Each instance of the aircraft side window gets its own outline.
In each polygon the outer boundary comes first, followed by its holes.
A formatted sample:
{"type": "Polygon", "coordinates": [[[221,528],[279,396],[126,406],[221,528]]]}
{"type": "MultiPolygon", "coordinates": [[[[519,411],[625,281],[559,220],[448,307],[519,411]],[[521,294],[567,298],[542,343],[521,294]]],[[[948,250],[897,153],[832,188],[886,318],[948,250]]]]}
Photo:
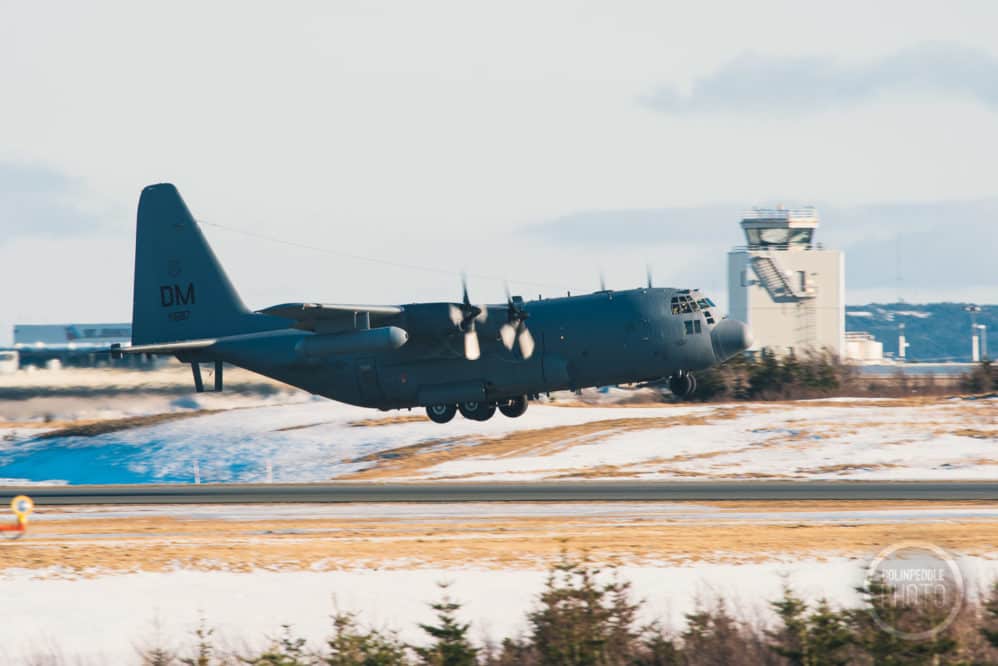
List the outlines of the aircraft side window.
{"type": "Polygon", "coordinates": [[[693,335],[694,331],[694,322],[691,320],[684,321],[685,327],[685,331],[686,335],[693,335]]]}
{"type": "Polygon", "coordinates": [[[705,315],[707,324],[712,326],[715,322],[715,321],[710,311],[705,311],[705,315]]]}
{"type": "Polygon", "coordinates": [[[700,334],[702,333],[702,329],[701,322],[700,320],[695,320],[693,321],[694,329],[696,334],[700,334]]]}

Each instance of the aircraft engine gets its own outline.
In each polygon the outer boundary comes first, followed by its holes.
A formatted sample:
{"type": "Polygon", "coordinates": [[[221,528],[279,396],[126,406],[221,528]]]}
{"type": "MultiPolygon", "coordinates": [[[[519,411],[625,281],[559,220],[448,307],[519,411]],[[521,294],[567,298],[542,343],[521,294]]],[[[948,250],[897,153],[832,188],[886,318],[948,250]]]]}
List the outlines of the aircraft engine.
{"type": "Polygon", "coordinates": [[[388,326],[364,330],[358,330],[349,332],[332,334],[321,334],[305,337],[297,343],[295,350],[300,357],[307,358],[315,358],[346,353],[364,353],[395,350],[403,346],[408,340],[408,334],[406,330],[393,326],[388,326]]]}

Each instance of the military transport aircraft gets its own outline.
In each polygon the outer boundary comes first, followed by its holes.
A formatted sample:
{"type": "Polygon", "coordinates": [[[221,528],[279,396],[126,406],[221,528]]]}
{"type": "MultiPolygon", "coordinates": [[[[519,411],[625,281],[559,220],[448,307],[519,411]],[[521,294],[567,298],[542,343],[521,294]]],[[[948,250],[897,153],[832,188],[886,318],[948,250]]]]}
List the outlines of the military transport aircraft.
{"type": "Polygon", "coordinates": [[[196,391],[204,391],[200,363],[214,363],[214,389],[222,390],[222,363],[230,363],[329,398],[356,405],[384,409],[424,407],[431,420],[445,424],[459,411],[468,419],[487,421],[497,409],[510,418],[524,414],[529,400],[551,391],[667,379],[672,392],[682,397],[695,390],[693,371],[711,367],[748,348],[752,342],[745,323],[721,317],[713,301],[694,290],[651,287],[527,301],[508,295],[504,305],[474,305],[465,286],[462,301],[383,306],[303,302],[282,304],[251,312],[244,306],[175,186],[160,183],[144,188],[138,206],[134,286],[132,346],[113,346],[112,354],[171,354],[192,367],[196,391]]]}

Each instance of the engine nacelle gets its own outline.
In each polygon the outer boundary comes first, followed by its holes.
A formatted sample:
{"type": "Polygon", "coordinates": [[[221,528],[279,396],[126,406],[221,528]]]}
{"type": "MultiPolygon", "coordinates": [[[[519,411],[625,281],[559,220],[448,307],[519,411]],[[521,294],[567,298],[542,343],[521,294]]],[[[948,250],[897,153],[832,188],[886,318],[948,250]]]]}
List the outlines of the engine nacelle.
{"type": "Polygon", "coordinates": [[[404,329],[393,326],[383,327],[332,334],[317,334],[303,338],[295,345],[295,351],[298,356],[304,358],[319,358],[338,354],[367,353],[396,350],[408,342],[408,334],[404,329]]]}

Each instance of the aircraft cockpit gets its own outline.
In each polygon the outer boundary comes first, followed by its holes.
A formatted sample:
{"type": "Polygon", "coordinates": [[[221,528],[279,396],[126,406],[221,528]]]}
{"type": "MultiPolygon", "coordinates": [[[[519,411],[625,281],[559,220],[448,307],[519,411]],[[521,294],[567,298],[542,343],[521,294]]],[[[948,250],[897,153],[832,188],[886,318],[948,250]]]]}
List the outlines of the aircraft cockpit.
{"type": "Polygon", "coordinates": [[[671,314],[676,315],[691,314],[699,312],[703,312],[704,317],[708,325],[714,325],[716,320],[720,317],[715,317],[714,310],[717,306],[713,301],[697,291],[693,290],[679,290],[671,297],[671,314]]]}

